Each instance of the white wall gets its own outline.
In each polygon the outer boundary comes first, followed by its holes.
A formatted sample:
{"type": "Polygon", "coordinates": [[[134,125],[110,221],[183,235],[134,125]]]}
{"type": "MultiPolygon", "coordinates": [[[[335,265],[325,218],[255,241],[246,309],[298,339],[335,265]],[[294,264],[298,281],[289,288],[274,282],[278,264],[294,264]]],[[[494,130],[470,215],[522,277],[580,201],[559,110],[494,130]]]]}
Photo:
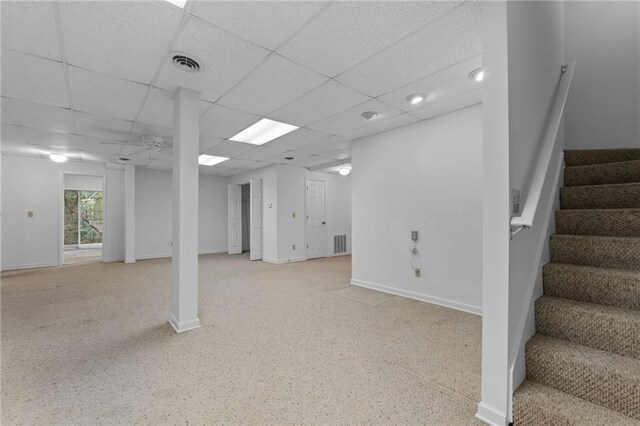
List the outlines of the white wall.
{"type": "Polygon", "coordinates": [[[576,61],[576,70],[567,104],[565,133],[567,148],[579,149],[640,147],[640,2],[628,1],[565,1],[565,58],[567,62],[576,61]]]}
{"type": "Polygon", "coordinates": [[[98,176],[76,175],[70,175],[68,174],[64,176],[64,190],[78,190],[99,191],[103,191],[103,178],[98,176]]]}
{"type": "MultiPolygon", "coordinates": [[[[135,186],[136,202],[135,212],[136,220],[136,258],[140,259],[171,256],[172,224],[172,193],[171,172],[167,171],[141,168],[136,168],[135,186]]],[[[199,181],[199,254],[225,252],[227,248],[227,178],[200,174],[199,181]]]]}
{"type": "Polygon", "coordinates": [[[117,212],[123,201],[123,171],[119,169],[108,169],[104,166],[76,162],[56,163],[46,159],[2,155],[2,201],[3,209],[2,232],[2,269],[59,265],[59,257],[62,204],[63,173],[106,176],[105,202],[107,210],[105,220],[105,253],[108,260],[122,259],[124,252],[124,217],[117,212]],[[27,217],[27,211],[33,211],[34,217],[27,217]]]}
{"type": "Polygon", "coordinates": [[[476,313],[481,313],[482,301],[482,107],[477,105],[465,109],[395,130],[354,141],[352,148],[353,180],[353,284],[371,287],[476,313]],[[422,278],[416,278],[409,262],[412,243],[409,235],[412,230],[419,231],[418,255],[412,263],[422,269],[422,278]]]}

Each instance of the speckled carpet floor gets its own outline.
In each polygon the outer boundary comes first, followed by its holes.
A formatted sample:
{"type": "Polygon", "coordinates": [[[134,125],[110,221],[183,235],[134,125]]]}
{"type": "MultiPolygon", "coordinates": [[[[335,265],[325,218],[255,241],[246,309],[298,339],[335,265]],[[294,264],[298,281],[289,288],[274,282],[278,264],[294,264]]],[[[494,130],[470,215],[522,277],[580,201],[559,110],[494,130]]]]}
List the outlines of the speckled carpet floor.
{"type": "Polygon", "coordinates": [[[2,424],[292,424],[397,424],[460,425],[477,424],[474,415],[480,395],[481,318],[471,314],[349,286],[351,262],[347,256],[280,265],[249,261],[246,255],[209,255],[200,257],[200,329],[177,335],[167,322],[170,304],[170,259],[140,261],[136,264],[100,263],[34,270],[8,271],[1,275],[1,339],[2,424]]]}

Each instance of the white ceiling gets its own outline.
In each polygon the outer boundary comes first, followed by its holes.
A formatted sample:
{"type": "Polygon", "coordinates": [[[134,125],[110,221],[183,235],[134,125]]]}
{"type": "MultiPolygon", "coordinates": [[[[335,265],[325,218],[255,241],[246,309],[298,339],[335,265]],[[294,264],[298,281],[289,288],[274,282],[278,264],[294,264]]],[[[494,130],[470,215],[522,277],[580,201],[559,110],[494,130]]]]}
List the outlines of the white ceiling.
{"type": "Polygon", "coordinates": [[[53,151],[67,153],[72,160],[111,163],[126,155],[136,165],[170,170],[172,157],[165,152],[141,151],[135,143],[148,134],[172,138],[172,95],[177,87],[188,87],[201,93],[200,152],[232,158],[214,167],[201,167],[202,172],[227,176],[278,163],[312,167],[350,158],[351,140],[430,118],[481,102],[480,85],[466,76],[480,65],[479,4],[472,0],[464,2],[393,1],[345,2],[299,1],[223,2],[189,1],[184,10],[164,1],[70,1],[36,2],[2,0],[0,4],[2,60],[1,102],[2,110],[1,150],[4,154],[46,156],[53,151]],[[259,147],[227,139],[263,117],[298,125],[302,128],[259,147]],[[169,61],[174,51],[183,51],[196,58],[203,68],[197,74],[180,71],[169,61]],[[425,103],[413,107],[405,99],[411,93],[429,94],[425,103]],[[377,111],[377,118],[367,121],[361,117],[362,111],[377,111]]]}

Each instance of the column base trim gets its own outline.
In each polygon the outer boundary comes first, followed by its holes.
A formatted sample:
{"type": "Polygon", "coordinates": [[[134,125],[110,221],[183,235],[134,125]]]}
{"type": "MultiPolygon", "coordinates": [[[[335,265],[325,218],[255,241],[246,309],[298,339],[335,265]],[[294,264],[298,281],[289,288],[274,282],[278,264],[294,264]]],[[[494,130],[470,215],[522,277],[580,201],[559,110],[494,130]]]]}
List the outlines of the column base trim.
{"type": "Polygon", "coordinates": [[[197,319],[180,323],[181,322],[177,321],[173,315],[171,315],[169,321],[168,321],[171,325],[176,333],[180,333],[200,328],[201,325],[199,319],[197,319]]]}
{"type": "Polygon", "coordinates": [[[505,426],[509,424],[505,413],[481,401],[478,405],[478,409],[475,417],[480,420],[487,424],[494,426],[505,426]]]}

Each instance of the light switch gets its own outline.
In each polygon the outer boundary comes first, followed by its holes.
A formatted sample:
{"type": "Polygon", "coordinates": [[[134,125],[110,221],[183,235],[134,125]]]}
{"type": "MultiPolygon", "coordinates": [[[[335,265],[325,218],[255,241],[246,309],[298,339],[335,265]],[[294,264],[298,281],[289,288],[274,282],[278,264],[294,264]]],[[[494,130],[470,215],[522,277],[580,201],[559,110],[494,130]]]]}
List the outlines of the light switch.
{"type": "Polygon", "coordinates": [[[292,214],[293,219],[294,218],[296,217],[296,213],[294,211],[292,214]]]}
{"type": "Polygon", "coordinates": [[[411,237],[412,241],[417,242],[418,240],[418,231],[411,231],[411,237]]]}
{"type": "Polygon", "coordinates": [[[34,214],[33,215],[33,211],[28,211],[27,213],[27,217],[32,218],[33,218],[34,214]]]}

